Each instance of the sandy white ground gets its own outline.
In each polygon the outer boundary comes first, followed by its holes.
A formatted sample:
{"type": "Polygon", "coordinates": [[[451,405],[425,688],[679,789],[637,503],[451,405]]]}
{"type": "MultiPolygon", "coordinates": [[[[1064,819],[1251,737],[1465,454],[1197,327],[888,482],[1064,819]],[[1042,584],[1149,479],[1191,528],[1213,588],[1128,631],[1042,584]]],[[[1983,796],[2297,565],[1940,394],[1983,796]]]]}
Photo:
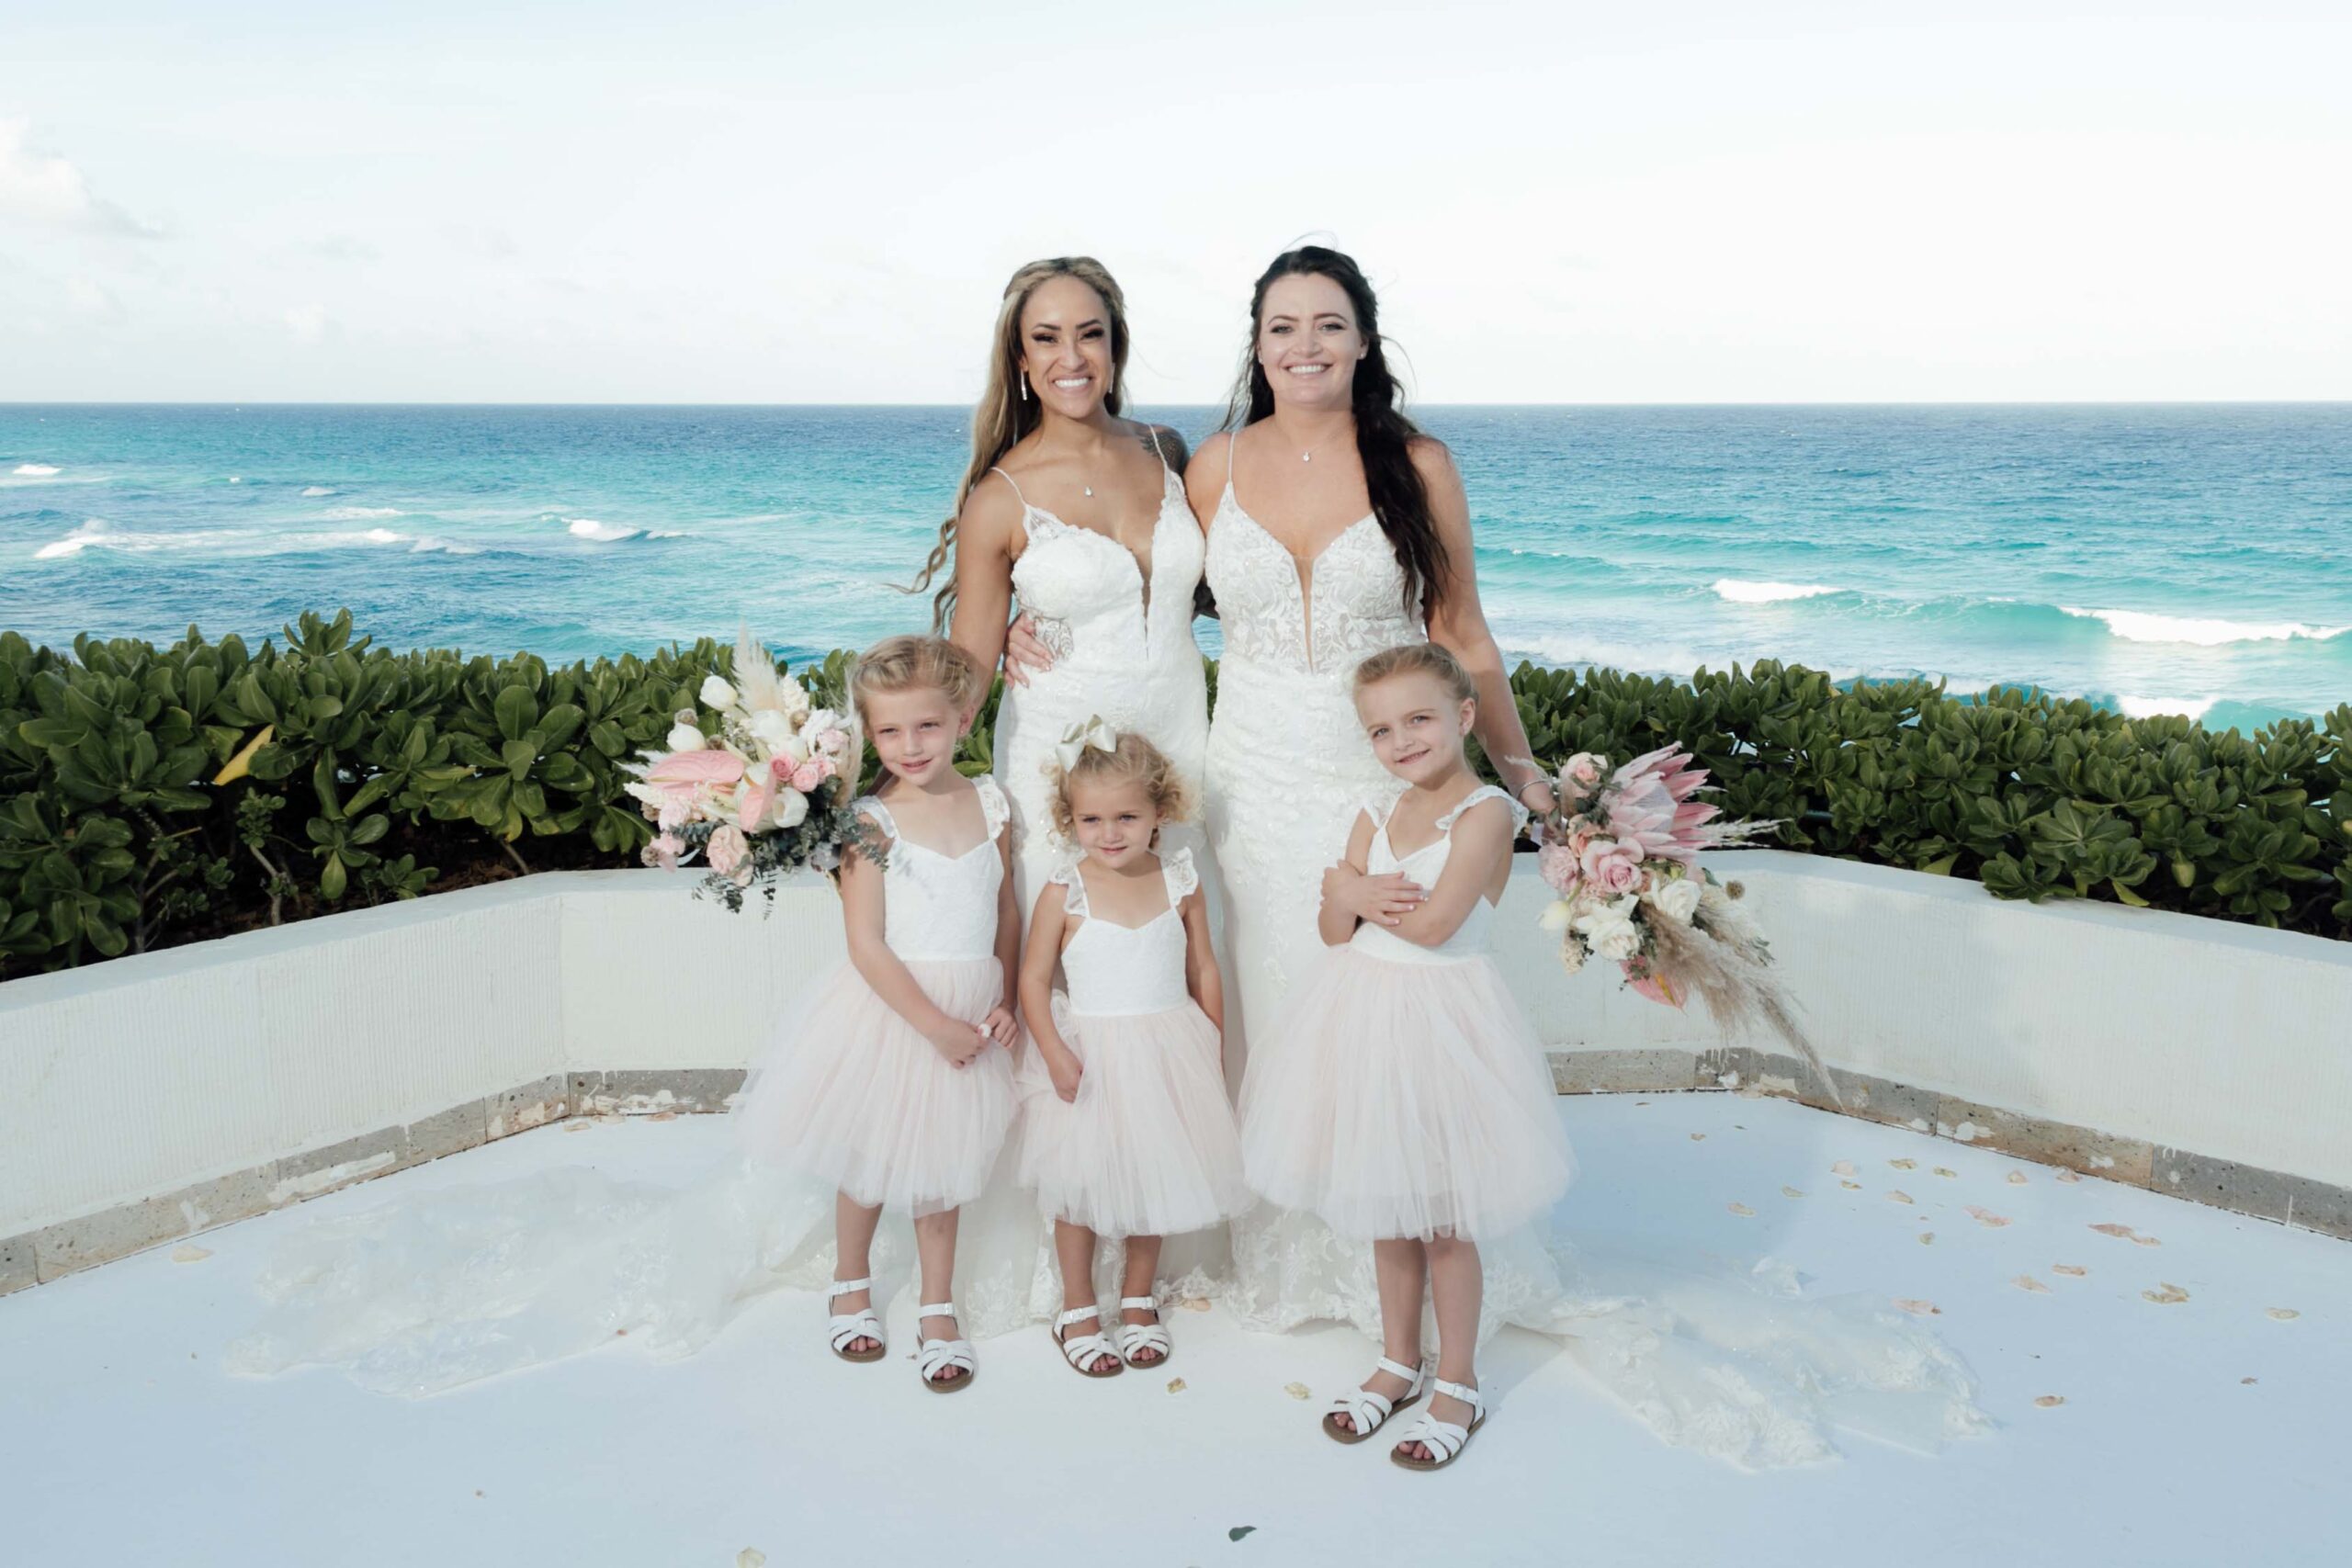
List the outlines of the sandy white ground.
{"type": "MultiPolygon", "coordinates": [[[[1351,1330],[1251,1337],[1218,1311],[1171,1314],[1179,1348],[1168,1371],[1092,1384],[1062,1367],[1042,1330],[981,1343],[981,1382],[953,1399],[925,1394],[903,1357],[852,1368],[824,1355],[813,1296],[768,1296],[697,1358],[664,1365],[616,1349],[414,1403],[364,1394],[330,1371],[243,1381],[220,1371],[220,1350],[259,1315],[250,1280],[277,1237],[323,1211],[571,1161],[628,1176],[683,1181],[721,1147],[715,1118],[544,1130],[199,1238],[211,1256],[180,1263],[169,1247],[0,1300],[0,1560],[10,1563],[728,1565],[753,1547],[772,1564],[959,1564],[1815,1563],[2307,1564],[2352,1559],[2352,1517],[2336,1487],[2352,1427],[2352,1246],[2189,1204],[1772,1100],[1671,1095],[1567,1098],[1559,1108],[1588,1173],[1560,1210],[1565,1224],[1792,1260],[1825,1292],[1861,1290],[1937,1304],[1936,1325],[1973,1365],[1999,1430],[1928,1458],[1846,1439],[1844,1458],[1799,1471],[1751,1475],[1662,1446],[1536,1337],[1506,1333],[1481,1368],[1498,1411],[1459,1467],[1435,1478],[1396,1472],[1375,1445],[1342,1449],[1314,1431],[1321,1402],[1365,1371],[1369,1349],[1351,1330]],[[2154,1247],[2090,1229],[2128,1224],[2154,1247]]],[[[902,1294],[888,1315],[903,1353],[913,1302],[902,1294]]]]}

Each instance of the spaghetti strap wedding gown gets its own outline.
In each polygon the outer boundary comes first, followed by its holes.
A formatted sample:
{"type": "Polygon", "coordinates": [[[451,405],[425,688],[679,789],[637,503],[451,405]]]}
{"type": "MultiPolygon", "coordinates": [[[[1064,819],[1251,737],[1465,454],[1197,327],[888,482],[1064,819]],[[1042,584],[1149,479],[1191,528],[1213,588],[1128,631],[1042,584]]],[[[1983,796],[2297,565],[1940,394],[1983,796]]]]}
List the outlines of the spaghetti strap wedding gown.
{"type": "MultiPolygon", "coordinates": [[[[1317,928],[1322,872],[1341,857],[1358,807],[1397,792],[1364,739],[1352,702],[1353,667],[1383,648],[1426,639],[1425,622],[1376,516],[1360,518],[1304,565],[1242,506],[1232,482],[1229,477],[1207,535],[1204,562],[1226,636],[1207,754],[1208,835],[1225,874],[1228,1056],[1283,1050],[1282,1040],[1265,1038],[1324,950],[1317,928]]],[[[1808,1461],[1833,1453],[1828,1429],[1845,1427],[1923,1450],[1985,1426],[1967,1368],[1924,1328],[1866,1300],[1805,1298],[1785,1265],[1745,1269],[1664,1253],[1642,1258],[1571,1250],[1540,1224],[1480,1241],[1486,1280],[1481,1339],[1506,1324],[1557,1337],[1583,1370],[1668,1440],[1755,1468],[1808,1461]]],[[[1350,1322],[1378,1345],[1381,1323],[1371,1243],[1344,1240],[1312,1213],[1262,1204],[1234,1223],[1230,1307],[1249,1328],[1275,1332],[1320,1319],[1350,1322]]]]}

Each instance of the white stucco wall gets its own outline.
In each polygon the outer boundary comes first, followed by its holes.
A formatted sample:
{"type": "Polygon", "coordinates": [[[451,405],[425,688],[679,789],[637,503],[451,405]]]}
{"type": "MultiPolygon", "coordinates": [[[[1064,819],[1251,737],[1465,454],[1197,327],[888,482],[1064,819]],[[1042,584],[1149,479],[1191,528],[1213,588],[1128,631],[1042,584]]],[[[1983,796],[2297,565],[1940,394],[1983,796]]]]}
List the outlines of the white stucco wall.
{"type": "MultiPolygon", "coordinates": [[[[786,888],[765,918],[690,899],[688,876],[628,870],[547,874],[0,985],[0,1237],[206,1180],[572,1069],[743,1066],[807,977],[842,956],[834,896],[817,881],[786,888]]],[[[1984,1103],[2340,1185],[2352,1185],[2352,945],[2120,907],[2003,904],[1970,884],[1776,852],[1719,863],[1742,877],[1818,1043],[1833,1065],[1984,1103]]],[[[1702,1048],[1723,1043],[1703,1015],[1660,1008],[1621,989],[1612,973],[1562,974],[1534,919],[1547,894],[1523,861],[1498,922],[1503,956],[1542,1036],[1558,1049],[1702,1048]]]]}

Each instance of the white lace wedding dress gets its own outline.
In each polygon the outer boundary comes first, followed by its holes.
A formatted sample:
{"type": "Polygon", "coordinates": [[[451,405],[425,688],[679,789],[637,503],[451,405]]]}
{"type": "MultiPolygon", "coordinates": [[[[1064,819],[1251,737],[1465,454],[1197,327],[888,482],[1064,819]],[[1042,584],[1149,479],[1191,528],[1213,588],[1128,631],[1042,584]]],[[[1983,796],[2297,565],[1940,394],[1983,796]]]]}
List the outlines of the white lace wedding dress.
{"type": "MultiPolygon", "coordinates": [[[[754,1159],[729,1157],[682,1190],[619,1182],[581,1168],[390,1202],[308,1228],[275,1258],[262,1283],[274,1306],[260,1328],[231,1349],[232,1368],[254,1374],[330,1363],[379,1392],[419,1394],[596,1348],[626,1331],[631,1344],[658,1355],[690,1354],[754,1296],[775,1289],[818,1290],[833,1276],[832,1194],[754,1159]]],[[[994,771],[1011,806],[1016,894],[1025,924],[1039,887],[1073,850],[1052,835],[1046,765],[1067,728],[1093,716],[1148,735],[1199,786],[1209,729],[1204,674],[1192,629],[1204,540],[1178,478],[1166,460],[1148,572],[1118,541],[1023,503],[1026,546],[1013,570],[1014,589],[1057,659],[1025,686],[1007,686],[996,726],[994,771]]],[[[978,1340],[1054,1315],[1062,1305],[1049,1229],[1013,1177],[1011,1141],[987,1193],[963,1210],[956,1296],[965,1334],[978,1340]]],[[[1222,1228],[1170,1240],[1160,1270],[1177,1295],[1203,1297],[1218,1289],[1229,1268],[1222,1228]]],[[[871,1258],[886,1301],[911,1267],[911,1233],[904,1220],[885,1218],[871,1258]]],[[[1190,847],[1217,911],[1216,874],[1199,826],[1183,824],[1167,835],[1170,852],[1190,847]]],[[[1100,1294],[1116,1300],[1120,1250],[1099,1249],[1100,1294]]]]}
{"type": "MultiPolygon", "coordinates": [[[[1229,479],[1206,537],[1205,568],[1226,638],[1207,755],[1210,840],[1226,873],[1227,1052],[1281,1049],[1280,1041],[1249,1038],[1280,1018],[1286,995],[1322,951],[1316,927],[1322,872],[1341,855],[1358,806],[1398,788],[1374,759],[1352,705],[1351,670],[1374,651],[1426,638],[1422,618],[1377,518],[1368,515],[1337,536],[1306,569],[1242,507],[1229,479]]],[[[1967,1369],[1925,1329],[1865,1300],[1805,1298],[1785,1265],[1744,1269],[1696,1259],[1574,1251],[1535,1226],[1481,1246],[1486,1275],[1481,1339],[1507,1323],[1561,1337],[1574,1359],[1668,1440],[1755,1468],[1801,1462],[1830,1454],[1829,1428],[1857,1429],[1922,1450],[1984,1426],[1967,1369]]],[[[1278,1332],[1315,1320],[1346,1321],[1380,1342],[1378,1301],[1370,1245],[1341,1240],[1312,1214],[1261,1206],[1234,1223],[1230,1307],[1249,1327],[1278,1332]]]]}

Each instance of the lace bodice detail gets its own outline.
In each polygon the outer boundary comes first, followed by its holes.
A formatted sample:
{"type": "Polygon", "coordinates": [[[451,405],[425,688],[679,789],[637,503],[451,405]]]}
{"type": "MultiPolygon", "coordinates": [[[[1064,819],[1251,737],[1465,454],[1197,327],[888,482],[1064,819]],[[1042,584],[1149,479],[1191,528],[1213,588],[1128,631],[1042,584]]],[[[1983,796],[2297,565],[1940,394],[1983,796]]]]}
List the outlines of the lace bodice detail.
{"type": "Polygon", "coordinates": [[[885,876],[885,937],[890,951],[902,960],[955,960],[994,956],[1003,866],[1000,842],[1011,812],[1006,796],[991,775],[973,780],[983,815],[987,837],[967,852],[953,856],[901,835],[888,807],[876,796],[860,796],[853,808],[872,818],[889,842],[885,876]]]}
{"type": "Polygon", "coordinates": [[[1204,559],[1207,579],[1217,604],[1227,657],[1286,670],[1345,673],[1370,655],[1390,647],[1426,640],[1419,604],[1408,604],[1402,570],[1376,518],[1369,514],[1337,536],[1311,563],[1304,591],[1300,570],[1288,549],[1242,508],[1229,480],[1209,532],[1204,559]]]}
{"type": "MultiPolygon", "coordinates": [[[[1470,807],[1488,800],[1502,800],[1511,810],[1514,834],[1523,827],[1529,813],[1498,786],[1481,784],[1436,821],[1437,838],[1401,857],[1395,852],[1387,834],[1394,801],[1363,807],[1376,826],[1367,857],[1366,873],[1375,875],[1405,871],[1424,887],[1434,887],[1450,856],[1452,826],[1470,807]]],[[[1385,926],[1363,924],[1355,931],[1350,945],[1384,958],[1416,963],[1442,963],[1484,955],[1490,951],[1495,905],[1481,895],[1454,932],[1436,947],[1426,947],[1405,940],[1385,926]]]]}
{"type": "Polygon", "coordinates": [[[1056,654],[1056,668],[1123,667],[1147,662],[1174,639],[1190,650],[1193,589],[1201,578],[1204,539],[1176,475],[1163,464],[1163,496],[1151,535],[1148,586],[1135,555],[1117,540],[1096,529],[1072,525],[1023,499],[1025,545],[1011,576],[1021,607],[1032,616],[1040,637],[1056,654]]]}
{"type": "Polygon", "coordinates": [[[1169,908],[1139,927],[1122,926],[1091,915],[1082,874],[1075,863],[1057,868],[1049,880],[1065,887],[1065,911],[1083,920],[1060,955],[1072,1013],[1078,1017],[1145,1015],[1178,1010],[1191,1004],[1186,976],[1187,932],[1181,912],[1182,900],[1200,886],[1191,852],[1179,849],[1160,857],[1169,908]]]}

